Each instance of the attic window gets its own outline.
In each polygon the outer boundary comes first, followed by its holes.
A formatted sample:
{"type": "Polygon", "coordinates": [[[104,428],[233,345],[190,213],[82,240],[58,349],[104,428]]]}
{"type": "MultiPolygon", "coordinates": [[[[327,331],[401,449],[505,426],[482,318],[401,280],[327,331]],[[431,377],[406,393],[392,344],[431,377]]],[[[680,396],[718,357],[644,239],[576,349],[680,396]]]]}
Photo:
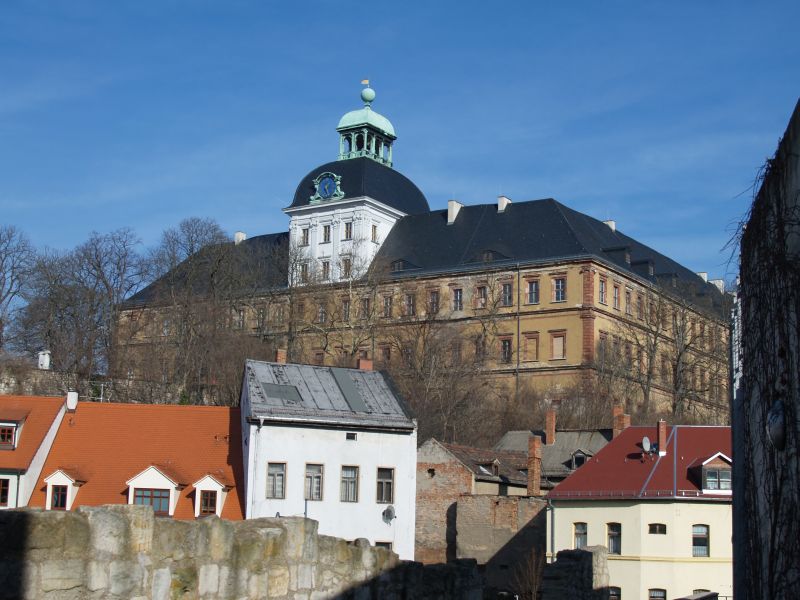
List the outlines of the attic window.
{"type": "Polygon", "coordinates": [[[351,441],[356,441],[357,439],[357,434],[354,432],[347,432],[346,435],[346,440],[351,441]]]}
{"type": "Polygon", "coordinates": [[[391,263],[391,268],[392,272],[399,272],[404,270],[405,268],[405,261],[401,259],[397,260],[396,260],[391,263]]]}
{"type": "Polygon", "coordinates": [[[731,491],[731,470],[724,468],[705,468],[703,471],[703,490],[718,490],[731,491]]]}
{"type": "Polygon", "coordinates": [[[6,424],[8,423],[0,425],[0,448],[13,449],[16,444],[16,434],[17,426],[13,424],[6,424]]]}
{"type": "Polygon", "coordinates": [[[582,466],[586,462],[588,458],[586,454],[580,451],[576,451],[572,457],[572,469],[577,469],[582,466]]]}

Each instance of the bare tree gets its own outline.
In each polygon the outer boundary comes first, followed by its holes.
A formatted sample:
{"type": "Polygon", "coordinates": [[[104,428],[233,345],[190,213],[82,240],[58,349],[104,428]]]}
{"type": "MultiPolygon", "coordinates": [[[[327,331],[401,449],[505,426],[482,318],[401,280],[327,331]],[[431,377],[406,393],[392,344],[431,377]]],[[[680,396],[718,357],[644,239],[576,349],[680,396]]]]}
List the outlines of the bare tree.
{"type": "Polygon", "coordinates": [[[24,233],[13,226],[0,226],[0,350],[4,349],[7,328],[21,296],[26,279],[34,262],[34,251],[27,237],[24,233]]]}

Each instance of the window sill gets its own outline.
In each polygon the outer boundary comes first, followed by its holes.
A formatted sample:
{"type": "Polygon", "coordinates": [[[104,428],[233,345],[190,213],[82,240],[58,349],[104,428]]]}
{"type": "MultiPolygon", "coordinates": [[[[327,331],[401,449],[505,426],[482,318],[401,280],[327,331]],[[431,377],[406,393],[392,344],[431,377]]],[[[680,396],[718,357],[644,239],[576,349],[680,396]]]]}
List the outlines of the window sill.
{"type": "Polygon", "coordinates": [[[562,357],[560,358],[552,358],[548,360],[550,361],[565,361],[567,360],[566,357],[562,357]]]}
{"type": "Polygon", "coordinates": [[[550,302],[554,304],[562,303],[566,303],[567,302],[566,298],[565,300],[554,300],[550,302]]]}

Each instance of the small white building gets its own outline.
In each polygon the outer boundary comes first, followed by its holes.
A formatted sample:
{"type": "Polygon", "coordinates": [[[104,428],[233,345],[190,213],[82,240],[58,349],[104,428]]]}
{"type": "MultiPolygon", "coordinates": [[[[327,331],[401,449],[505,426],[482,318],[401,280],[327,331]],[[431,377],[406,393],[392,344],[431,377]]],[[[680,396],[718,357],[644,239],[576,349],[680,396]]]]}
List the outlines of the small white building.
{"type": "Polygon", "coordinates": [[[374,544],[389,547],[403,559],[414,559],[416,470],[416,422],[385,376],[371,369],[371,361],[361,361],[362,369],[356,369],[264,362],[249,360],[246,364],[241,398],[242,436],[245,477],[245,518],[284,516],[306,516],[318,521],[320,533],[348,539],[365,538],[374,544]]]}
{"type": "Polygon", "coordinates": [[[549,503],[547,532],[549,561],[561,550],[599,545],[608,547],[609,600],[629,599],[664,600],[705,592],[718,592],[720,599],[732,597],[732,545],[731,434],[729,426],[667,426],[662,420],[657,427],[628,427],[548,494],[549,503]]]}

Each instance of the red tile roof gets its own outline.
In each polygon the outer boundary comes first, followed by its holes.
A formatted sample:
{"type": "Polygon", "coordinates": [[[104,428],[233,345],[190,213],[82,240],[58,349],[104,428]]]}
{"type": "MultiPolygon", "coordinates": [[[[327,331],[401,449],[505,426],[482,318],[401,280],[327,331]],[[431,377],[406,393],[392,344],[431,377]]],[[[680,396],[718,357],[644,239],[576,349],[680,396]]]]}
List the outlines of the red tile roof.
{"type": "Polygon", "coordinates": [[[69,473],[78,472],[85,482],[78,490],[73,506],[128,503],[126,481],[152,466],[188,485],[180,492],[174,515],[178,519],[193,519],[195,491],[191,484],[207,474],[235,484],[226,497],[222,511],[222,518],[242,519],[244,482],[239,408],[222,407],[127,404],[80,402],[75,413],[67,414],[64,418],[29,504],[34,507],[44,507],[46,503],[46,485],[43,480],[59,468],[69,473]]]}
{"type": "Polygon", "coordinates": [[[0,396],[0,421],[24,421],[21,431],[18,432],[17,445],[14,449],[6,449],[0,450],[0,469],[27,470],[35,454],[41,445],[47,433],[65,402],[65,397],[17,396],[0,396]]]}
{"type": "Polygon", "coordinates": [[[657,451],[651,454],[643,453],[641,441],[645,435],[654,442],[657,438],[657,427],[629,427],[548,494],[550,498],[583,500],[619,498],[660,499],[667,498],[694,499],[714,499],[730,501],[731,495],[703,493],[699,479],[692,467],[698,459],[705,460],[719,451],[731,457],[731,427],[713,426],[674,426],[667,428],[666,456],[659,456],[657,451]]]}

